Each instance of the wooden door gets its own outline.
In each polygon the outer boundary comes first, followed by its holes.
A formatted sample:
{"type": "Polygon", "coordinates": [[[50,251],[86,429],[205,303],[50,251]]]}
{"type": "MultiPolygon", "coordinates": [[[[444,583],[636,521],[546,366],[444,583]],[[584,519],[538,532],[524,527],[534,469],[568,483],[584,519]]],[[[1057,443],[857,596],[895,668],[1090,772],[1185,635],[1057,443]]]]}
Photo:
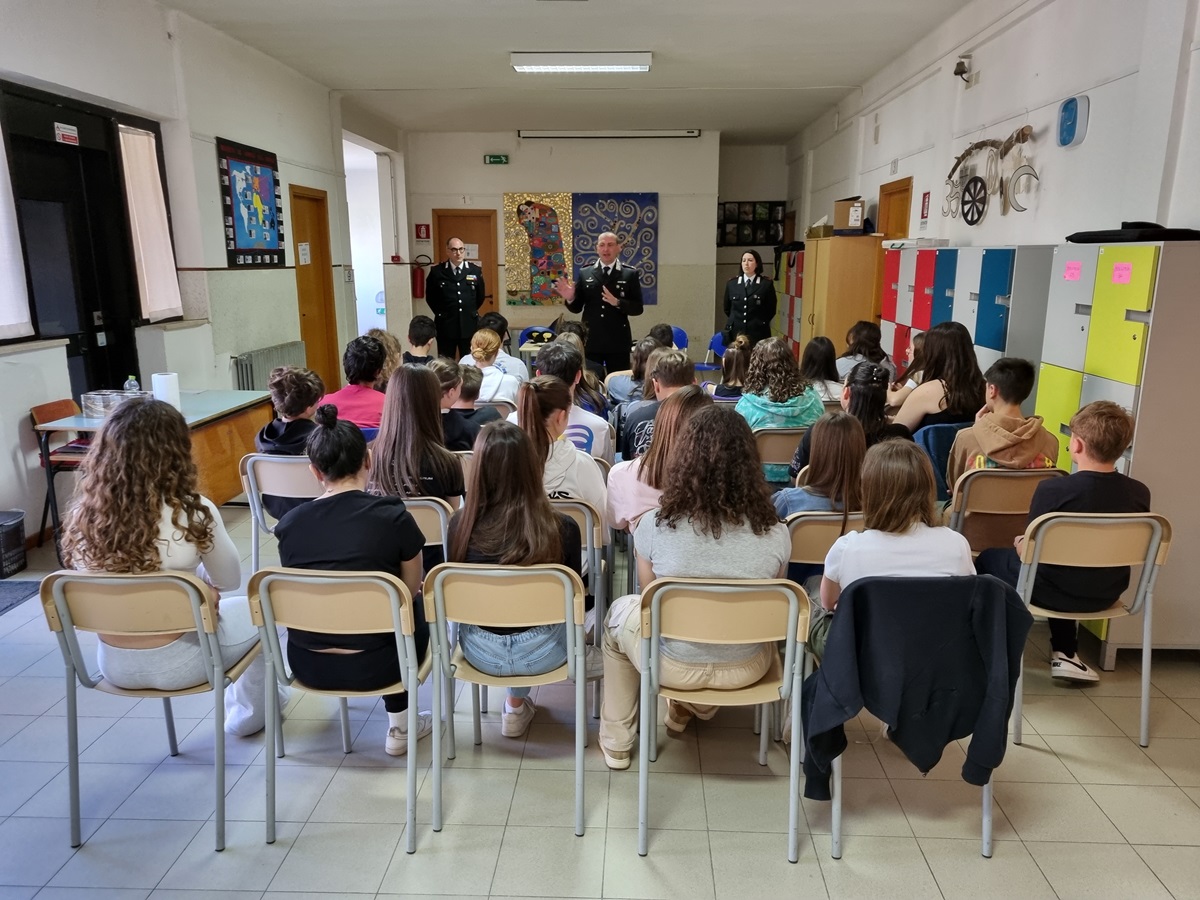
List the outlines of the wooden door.
{"type": "Polygon", "coordinates": [[[305,343],[307,367],[319,374],[330,392],[339,389],[343,382],[338,341],[328,217],[328,197],[325,191],[291,184],[289,188],[293,258],[295,265],[301,340],[305,343]]]}
{"type": "MultiPolygon", "coordinates": [[[[912,193],[912,178],[908,177],[881,185],[879,193],[876,229],[886,239],[902,239],[908,237],[909,221],[912,193]]],[[[884,285],[884,262],[882,240],[876,267],[876,277],[873,292],[872,313],[876,319],[880,318],[882,293],[884,285]]]]}
{"type": "Polygon", "coordinates": [[[458,237],[467,248],[467,261],[480,266],[483,272],[485,288],[485,300],[479,310],[480,314],[498,311],[497,297],[499,293],[497,253],[497,219],[495,210],[433,209],[433,243],[435,262],[442,262],[447,258],[446,244],[451,238],[458,237]]]}

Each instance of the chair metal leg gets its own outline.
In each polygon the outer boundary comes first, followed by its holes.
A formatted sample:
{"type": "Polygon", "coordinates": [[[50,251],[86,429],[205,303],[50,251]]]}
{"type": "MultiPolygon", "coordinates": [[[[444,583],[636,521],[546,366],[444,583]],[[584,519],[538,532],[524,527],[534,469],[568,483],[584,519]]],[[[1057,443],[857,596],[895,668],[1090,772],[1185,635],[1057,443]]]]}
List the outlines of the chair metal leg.
{"type": "Polygon", "coordinates": [[[214,705],[214,742],[215,796],[216,804],[215,813],[216,843],[215,848],[217,852],[225,850],[225,742],[224,719],[224,672],[221,660],[218,655],[213,668],[212,683],[217,686],[213,689],[214,705]]]}
{"type": "Polygon", "coordinates": [[[352,752],[351,734],[348,711],[348,701],[346,697],[339,697],[340,719],[344,754],[352,752]]]}
{"type": "Polygon", "coordinates": [[[279,715],[275,669],[268,659],[267,664],[268,673],[265,682],[265,715],[266,731],[264,743],[265,773],[265,839],[268,844],[274,843],[276,839],[275,755],[270,751],[273,746],[278,756],[282,757],[282,724],[279,715]]]}
{"type": "Polygon", "coordinates": [[[482,744],[481,722],[481,694],[480,685],[472,683],[471,687],[472,691],[473,733],[474,744],[478,746],[482,744]]]}
{"type": "Polygon", "coordinates": [[[177,756],[179,752],[171,702],[169,697],[163,697],[164,716],[170,754],[172,757],[177,756]]]}
{"type": "Polygon", "coordinates": [[[454,760],[456,753],[454,711],[456,702],[453,698],[453,695],[456,691],[456,681],[452,678],[447,678],[446,682],[447,690],[451,694],[451,698],[446,704],[449,709],[449,713],[446,718],[446,736],[447,740],[446,759],[454,760]]]}
{"type": "Polygon", "coordinates": [[[480,709],[483,714],[487,714],[489,710],[488,707],[488,686],[483,684],[480,688],[480,709]]]}
{"type": "MultiPolygon", "coordinates": [[[[645,857],[648,852],[648,803],[649,767],[651,760],[651,749],[656,739],[653,726],[656,711],[652,703],[654,699],[650,691],[650,685],[648,649],[644,649],[642,655],[643,668],[640,684],[640,703],[639,708],[640,722],[638,789],[638,855],[645,857]]],[[[644,646],[649,642],[642,641],[644,646]]]]}
{"type": "Polygon", "coordinates": [[[831,855],[833,859],[840,859],[842,855],[841,835],[842,817],[842,758],[840,756],[833,760],[832,767],[831,840],[831,855]]]}
{"type": "Polygon", "coordinates": [[[759,736],[762,732],[762,705],[760,704],[754,708],[753,733],[759,736]]]}
{"type": "Polygon", "coordinates": [[[1023,690],[1023,657],[1021,663],[1021,670],[1018,676],[1014,696],[1014,703],[1012,716],[1013,743],[1019,746],[1022,742],[1023,690]]]}
{"type": "Polygon", "coordinates": [[[36,546],[40,548],[44,543],[44,536],[50,508],[50,496],[48,492],[45,498],[42,515],[39,528],[36,546]]]}
{"type": "MultiPolygon", "coordinates": [[[[432,831],[441,832],[443,823],[442,798],[442,777],[443,773],[442,744],[442,724],[435,720],[432,737],[432,775],[433,783],[432,814],[432,831]]],[[[447,680],[438,673],[440,663],[435,655],[433,681],[433,707],[436,712],[446,706],[448,710],[446,717],[446,727],[449,728],[453,718],[452,705],[443,696],[447,680]]]]}
{"type": "Polygon", "coordinates": [[[66,682],[68,754],[69,800],[71,847],[76,848],[81,845],[79,762],[77,703],[77,688],[73,669],[69,663],[66,667],[66,682]]]}
{"type": "Polygon", "coordinates": [[[982,788],[982,844],[981,853],[984,858],[991,858],[993,851],[993,784],[991,778],[982,788]]]}
{"type": "Polygon", "coordinates": [[[759,722],[759,734],[760,738],[759,755],[758,761],[760,766],[766,766],[768,759],[768,748],[771,730],[768,720],[769,704],[759,704],[758,708],[756,711],[756,717],[759,722]]]}
{"type": "Polygon", "coordinates": [[[252,522],[252,546],[251,573],[255,573],[259,570],[260,556],[260,530],[256,522],[252,522]]]}
{"type": "MultiPolygon", "coordinates": [[[[275,754],[277,758],[285,758],[285,744],[282,724],[283,720],[282,709],[276,706],[274,718],[276,723],[275,740],[275,754]]],[[[275,688],[275,680],[273,674],[271,677],[271,687],[275,688]]]]}
{"type": "Polygon", "coordinates": [[[415,758],[419,752],[419,741],[415,739],[418,734],[418,705],[415,687],[419,683],[415,662],[410,665],[404,683],[414,687],[410,693],[407,711],[407,724],[410,741],[406,758],[406,833],[407,839],[406,854],[414,854],[416,849],[416,822],[417,762],[415,758]]]}
{"type": "Polygon", "coordinates": [[[797,677],[793,684],[789,726],[791,737],[792,752],[790,756],[789,783],[789,821],[788,844],[788,860],[792,863],[798,862],[799,844],[800,778],[801,755],[798,751],[802,745],[800,725],[800,705],[798,701],[799,680],[797,677]]]}
{"type": "Polygon", "coordinates": [[[1152,603],[1148,597],[1143,607],[1143,633],[1141,679],[1141,699],[1139,743],[1141,747],[1148,747],[1149,737],[1150,692],[1151,682],[1151,661],[1152,603]]]}
{"type": "Polygon", "coordinates": [[[584,836],[584,777],[585,773],[584,758],[587,735],[586,717],[587,701],[586,681],[584,677],[585,653],[583,641],[576,642],[576,671],[575,688],[576,698],[575,775],[575,836],[584,836]]]}

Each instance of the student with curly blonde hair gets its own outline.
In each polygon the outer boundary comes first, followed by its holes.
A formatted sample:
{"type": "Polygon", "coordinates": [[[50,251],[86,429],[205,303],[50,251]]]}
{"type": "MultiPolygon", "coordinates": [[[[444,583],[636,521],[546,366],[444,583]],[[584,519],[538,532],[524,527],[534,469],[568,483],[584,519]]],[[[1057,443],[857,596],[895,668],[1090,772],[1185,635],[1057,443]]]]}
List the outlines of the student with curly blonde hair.
{"type": "Polygon", "coordinates": [[[494,365],[502,345],[499,335],[490,329],[478,329],[471,340],[471,356],[473,364],[482,371],[483,381],[480,392],[480,398],[485,402],[500,400],[515,404],[518,389],[521,383],[515,376],[507,374],[494,365]]]}
{"type": "MultiPolygon", "coordinates": [[[[166,570],[193,572],[218,591],[236,590],[241,582],[241,559],[213,502],[199,494],[188,426],[180,413],[164,401],[138,397],[124,401],[107,419],[93,441],[83,465],[75,495],[64,522],[62,548],[65,565],[76,569],[115,573],[143,574],[166,570]]],[[[114,685],[128,689],[178,690],[206,683],[208,676],[196,632],[140,636],[100,634],[97,657],[101,674],[114,685]]],[[[260,658],[225,692],[226,732],[239,735],[250,735],[264,728],[264,667],[260,658]]],[[[219,603],[217,636],[225,666],[239,659],[260,640],[245,597],[231,597],[219,603]]]]}
{"type": "MultiPolygon", "coordinates": [[[[677,443],[666,476],[659,508],[642,516],[633,535],[640,581],[644,585],[660,577],[680,576],[704,578],[784,578],[792,545],[786,528],[778,519],[760,470],[759,458],[751,430],[736,412],[717,403],[695,412],[677,443]]],[[[600,744],[607,765],[613,769],[629,768],[639,704],[640,617],[636,594],[615,601],[603,635],[605,687],[601,715],[600,744]]],[[[765,674],[777,649],[769,644],[697,644],[664,638],[661,647],[661,684],[682,689],[731,689],[753,684],[765,674]]],[[[667,729],[682,733],[692,717],[711,718],[717,708],[668,703],[667,729]]]]}
{"type": "Polygon", "coordinates": [[[375,380],[374,389],[380,392],[386,392],[387,383],[391,376],[399,366],[403,364],[404,350],[398,338],[388,331],[378,328],[372,328],[367,331],[366,335],[374,338],[383,346],[385,353],[385,361],[383,367],[375,380]]]}

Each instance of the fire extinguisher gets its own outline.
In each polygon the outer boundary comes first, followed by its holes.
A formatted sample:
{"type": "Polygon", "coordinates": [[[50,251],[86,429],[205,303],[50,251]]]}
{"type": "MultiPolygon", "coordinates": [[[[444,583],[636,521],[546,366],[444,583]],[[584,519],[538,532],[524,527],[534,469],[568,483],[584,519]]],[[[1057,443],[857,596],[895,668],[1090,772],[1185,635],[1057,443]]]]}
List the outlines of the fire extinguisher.
{"type": "Polygon", "coordinates": [[[427,254],[420,254],[413,260],[411,271],[411,281],[412,295],[414,299],[424,299],[425,295],[426,276],[425,265],[432,265],[432,260],[427,254]]]}

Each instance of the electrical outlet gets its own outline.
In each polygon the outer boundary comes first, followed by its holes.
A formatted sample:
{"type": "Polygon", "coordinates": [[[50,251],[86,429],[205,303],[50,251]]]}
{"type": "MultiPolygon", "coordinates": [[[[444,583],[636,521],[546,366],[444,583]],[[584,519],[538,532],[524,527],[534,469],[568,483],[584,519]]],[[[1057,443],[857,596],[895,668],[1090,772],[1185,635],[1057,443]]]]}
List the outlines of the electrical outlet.
{"type": "Polygon", "coordinates": [[[354,272],[352,266],[344,266],[344,279],[346,283],[354,283],[354,272]]]}

